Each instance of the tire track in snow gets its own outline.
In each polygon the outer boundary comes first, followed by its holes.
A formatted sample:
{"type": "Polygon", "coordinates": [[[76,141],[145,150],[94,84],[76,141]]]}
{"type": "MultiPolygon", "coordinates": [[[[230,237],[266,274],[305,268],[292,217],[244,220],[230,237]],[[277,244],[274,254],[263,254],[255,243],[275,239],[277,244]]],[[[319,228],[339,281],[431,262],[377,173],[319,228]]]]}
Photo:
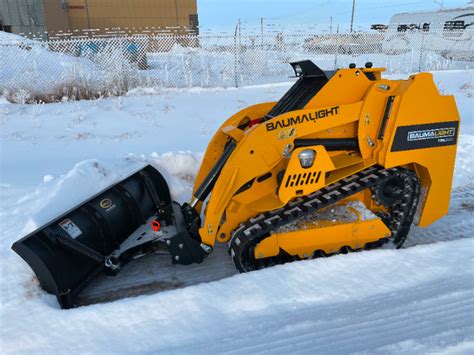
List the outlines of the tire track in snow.
{"type": "MultiPolygon", "coordinates": [[[[410,340],[428,338],[444,332],[448,329],[464,334],[470,334],[473,327],[474,312],[472,278],[467,276],[447,280],[435,285],[427,284],[411,289],[385,294],[360,300],[349,300],[343,304],[337,303],[318,307],[297,305],[295,310],[279,310],[277,306],[274,312],[278,317],[276,322],[274,317],[263,318],[259,321],[251,317],[233,324],[232,330],[223,334],[219,331],[219,344],[195,344],[190,348],[175,349],[181,351],[194,351],[204,348],[208,351],[231,353],[263,353],[306,352],[311,351],[341,353],[363,351],[369,347],[373,349],[410,340]],[[239,334],[252,334],[251,346],[247,337],[239,338],[239,334]],[[255,325],[250,327],[245,324],[255,325]]],[[[314,288],[308,288],[308,292],[315,292],[314,288]]],[[[460,336],[459,342],[466,336],[460,336]]]]}
{"type": "Polygon", "coordinates": [[[464,238],[471,238],[474,230],[474,185],[471,184],[454,189],[451,195],[449,214],[428,227],[424,228],[413,226],[406,242],[403,248],[407,248],[424,244],[430,244],[442,241],[449,241],[464,238]]]}

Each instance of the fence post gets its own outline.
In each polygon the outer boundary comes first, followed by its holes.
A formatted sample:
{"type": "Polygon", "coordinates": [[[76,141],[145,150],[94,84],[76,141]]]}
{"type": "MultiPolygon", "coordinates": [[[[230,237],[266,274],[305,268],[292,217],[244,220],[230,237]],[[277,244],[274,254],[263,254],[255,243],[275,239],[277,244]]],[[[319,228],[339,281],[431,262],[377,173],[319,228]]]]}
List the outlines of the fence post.
{"type": "Polygon", "coordinates": [[[339,45],[340,38],[339,31],[339,23],[337,26],[337,30],[335,35],[336,43],[336,48],[334,62],[334,70],[338,69],[337,68],[338,57],[339,47],[340,43],[339,45]]]}
{"type": "Polygon", "coordinates": [[[419,55],[419,64],[418,71],[421,72],[422,70],[423,55],[424,49],[424,31],[422,31],[421,34],[420,54],[419,55]]]}
{"type": "Polygon", "coordinates": [[[337,68],[338,57],[339,47],[339,36],[337,33],[336,38],[336,47],[334,61],[334,70],[338,69],[337,68]]]}
{"type": "Polygon", "coordinates": [[[235,87],[238,87],[238,42],[237,36],[240,23],[240,19],[236,26],[234,36],[234,79],[235,87]]]}

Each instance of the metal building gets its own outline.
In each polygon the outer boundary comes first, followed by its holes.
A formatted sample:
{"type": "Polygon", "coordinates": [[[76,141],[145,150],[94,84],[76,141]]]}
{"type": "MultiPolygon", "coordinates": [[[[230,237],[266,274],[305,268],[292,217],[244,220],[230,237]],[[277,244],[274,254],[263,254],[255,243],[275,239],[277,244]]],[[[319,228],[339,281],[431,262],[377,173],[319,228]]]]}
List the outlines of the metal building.
{"type": "Polygon", "coordinates": [[[145,28],[166,29],[176,32],[187,30],[198,33],[198,25],[197,4],[195,0],[0,0],[0,30],[20,34],[40,34],[48,31],[51,36],[60,31],[64,32],[91,29],[98,30],[94,33],[103,34],[113,29],[126,28],[135,33],[143,32],[145,28]]]}
{"type": "Polygon", "coordinates": [[[197,7],[196,0],[68,0],[68,14],[70,29],[108,29],[121,28],[136,29],[137,33],[139,28],[185,28],[197,31],[198,20],[197,19],[197,7]]]}
{"type": "Polygon", "coordinates": [[[42,1],[32,0],[0,0],[0,29],[7,32],[17,33],[42,32],[46,31],[42,1]]]}

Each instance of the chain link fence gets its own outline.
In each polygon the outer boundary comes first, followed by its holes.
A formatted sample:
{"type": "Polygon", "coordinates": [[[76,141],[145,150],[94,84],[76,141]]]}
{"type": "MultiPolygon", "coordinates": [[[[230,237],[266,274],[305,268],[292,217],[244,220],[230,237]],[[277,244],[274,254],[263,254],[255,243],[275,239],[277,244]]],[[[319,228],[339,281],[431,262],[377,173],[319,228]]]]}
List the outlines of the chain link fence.
{"type": "Polygon", "coordinates": [[[294,33],[287,31],[263,35],[252,34],[214,35],[208,33],[201,35],[189,34],[179,35],[154,33],[146,35],[115,36],[106,38],[68,38],[38,41],[0,32],[0,93],[13,102],[44,102],[120,95],[135,87],[157,87],[174,88],[197,87],[235,87],[289,81],[292,74],[288,62],[309,59],[325,70],[348,66],[352,62],[362,67],[368,60],[376,66],[386,67],[389,73],[410,73],[420,71],[473,68],[474,62],[474,31],[407,31],[365,32],[334,34],[294,33]]]}

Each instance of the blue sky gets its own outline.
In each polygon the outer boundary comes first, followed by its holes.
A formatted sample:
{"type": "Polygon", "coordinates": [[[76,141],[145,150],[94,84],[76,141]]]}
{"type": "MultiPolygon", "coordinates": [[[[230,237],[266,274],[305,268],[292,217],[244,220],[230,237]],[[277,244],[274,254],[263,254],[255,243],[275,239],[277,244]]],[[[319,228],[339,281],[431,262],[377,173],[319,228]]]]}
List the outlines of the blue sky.
{"type": "MultiPolygon", "coordinates": [[[[346,24],[350,22],[352,0],[227,0],[197,0],[200,25],[206,28],[217,26],[226,26],[234,27],[239,17],[244,24],[255,25],[260,24],[260,18],[264,17],[264,23],[291,24],[307,24],[311,23],[328,24],[332,15],[334,24],[346,24]]],[[[356,26],[365,26],[372,23],[387,23],[393,14],[408,11],[431,10],[439,9],[442,0],[356,0],[355,22],[356,26]]],[[[443,8],[465,6],[468,0],[443,0],[443,8]]]]}

